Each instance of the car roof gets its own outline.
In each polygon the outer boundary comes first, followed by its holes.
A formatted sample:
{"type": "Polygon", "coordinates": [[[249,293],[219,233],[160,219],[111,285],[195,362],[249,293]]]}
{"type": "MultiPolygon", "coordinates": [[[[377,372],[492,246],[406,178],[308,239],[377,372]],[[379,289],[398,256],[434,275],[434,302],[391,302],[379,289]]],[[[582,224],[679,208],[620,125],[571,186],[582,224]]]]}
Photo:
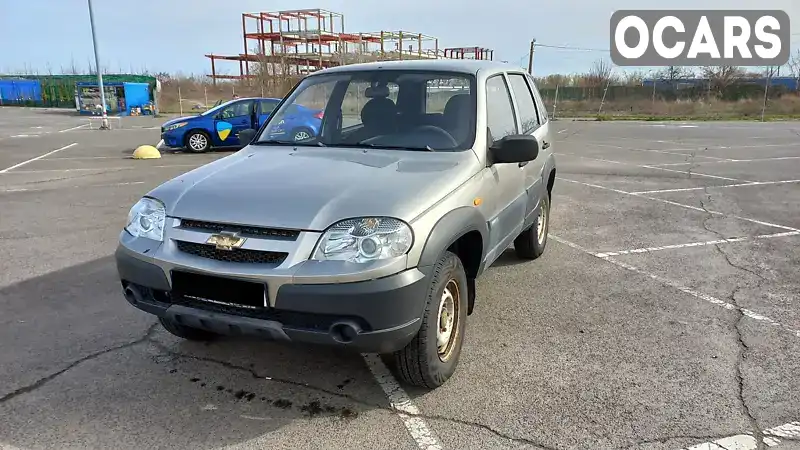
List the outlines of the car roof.
{"type": "Polygon", "coordinates": [[[279,101],[283,100],[281,98],[261,97],[239,97],[241,98],[233,99],[229,100],[224,103],[227,103],[236,101],[251,100],[272,100],[279,101]]]}
{"type": "Polygon", "coordinates": [[[402,60],[384,61],[350,64],[329,68],[314,72],[310,76],[333,73],[342,73],[354,71],[373,70],[437,70],[475,74],[481,70],[489,72],[518,71],[523,71],[521,67],[511,64],[487,60],[453,59],[433,59],[429,60],[421,59],[415,60],[402,60]]]}

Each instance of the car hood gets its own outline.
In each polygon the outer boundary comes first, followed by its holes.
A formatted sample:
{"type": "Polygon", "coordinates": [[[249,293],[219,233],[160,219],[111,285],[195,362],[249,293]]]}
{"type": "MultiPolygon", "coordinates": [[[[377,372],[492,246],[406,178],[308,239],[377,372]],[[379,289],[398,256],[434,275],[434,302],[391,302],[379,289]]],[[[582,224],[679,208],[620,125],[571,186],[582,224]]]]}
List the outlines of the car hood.
{"type": "Polygon", "coordinates": [[[341,148],[265,147],[248,146],[236,153],[172,179],[147,194],[164,202],[169,216],[206,221],[322,231],[337,221],[356,216],[392,216],[409,222],[479,171],[479,162],[472,151],[439,153],[341,148]]]}
{"type": "Polygon", "coordinates": [[[200,117],[199,115],[196,115],[192,116],[188,116],[172,119],[162,124],[162,128],[165,127],[178,123],[188,121],[200,117]]]}

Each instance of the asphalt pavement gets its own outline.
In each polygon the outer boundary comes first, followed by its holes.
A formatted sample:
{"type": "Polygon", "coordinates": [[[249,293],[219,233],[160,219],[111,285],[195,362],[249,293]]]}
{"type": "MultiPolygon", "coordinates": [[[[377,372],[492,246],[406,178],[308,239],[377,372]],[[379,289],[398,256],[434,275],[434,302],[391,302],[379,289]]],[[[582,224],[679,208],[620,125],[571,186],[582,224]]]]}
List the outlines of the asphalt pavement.
{"type": "Polygon", "coordinates": [[[720,449],[776,448],[800,449],[800,168],[800,124],[744,122],[552,122],[558,168],[548,246],[542,259],[522,263],[509,249],[478,282],[476,310],[469,319],[464,349],[456,376],[434,392],[398,384],[376,357],[322,348],[229,338],[206,344],[182,342],[123,300],[112,255],[130,206],[145,192],[170,178],[231,153],[194,154],[165,152],[159,160],[131,160],[137,145],[158,143],[159,118],[124,118],[114,130],[99,131],[83,118],[62,112],[7,107],[0,112],[0,449],[376,449],[720,449]]]}

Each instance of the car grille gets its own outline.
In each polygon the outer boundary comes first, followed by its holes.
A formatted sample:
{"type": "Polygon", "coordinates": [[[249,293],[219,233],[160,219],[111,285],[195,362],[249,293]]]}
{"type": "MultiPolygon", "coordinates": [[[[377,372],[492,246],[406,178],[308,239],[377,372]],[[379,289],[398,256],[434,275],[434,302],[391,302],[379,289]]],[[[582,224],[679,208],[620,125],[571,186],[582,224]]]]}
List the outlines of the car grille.
{"type": "Polygon", "coordinates": [[[275,264],[281,264],[287,257],[289,253],[281,252],[275,252],[246,249],[218,250],[214,245],[203,244],[184,241],[177,241],[177,246],[179,251],[201,257],[220,261],[238,263],[275,264]]]}
{"type": "Polygon", "coordinates": [[[299,230],[259,227],[242,225],[224,224],[188,219],[181,219],[180,228],[189,230],[207,232],[223,232],[221,231],[235,232],[243,236],[285,238],[295,240],[299,235],[299,230]]]}

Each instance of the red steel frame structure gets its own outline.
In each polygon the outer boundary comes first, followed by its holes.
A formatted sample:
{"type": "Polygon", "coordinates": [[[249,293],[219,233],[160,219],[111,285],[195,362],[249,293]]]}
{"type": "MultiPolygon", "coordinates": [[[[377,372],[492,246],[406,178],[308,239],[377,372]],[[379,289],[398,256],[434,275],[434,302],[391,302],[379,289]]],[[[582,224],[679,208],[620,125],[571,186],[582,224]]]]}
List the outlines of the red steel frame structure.
{"type": "Polygon", "coordinates": [[[446,48],[444,51],[444,57],[454,59],[466,59],[489,60],[493,60],[493,50],[491,49],[479,47],[460,47],[458,48],[446,48]]]}
{"type": "Polygon", "coordinates": [[[298,74],[338,65],[374,60],[401,59],[413,59],[464,58],[466,54],[474,54],[476,59],[491,59],[492,50],[476,47],[439,50],[438,38],[408,31],[383,31],[367,33],[344,33],[344,14],[321,9],[302,9],[285,11],[242,13],[242,35],[244,52],[237,55],[227,55],[205,54],[211,61],[211,77],[214,82],[218,79],[242,79],[255,78],[250,69],[250,63],[261,63],[270,74],[294,72],[298,74]],[[216,65],[218,60],[239,62],[239,75],[218,75],[216,65]]]}

